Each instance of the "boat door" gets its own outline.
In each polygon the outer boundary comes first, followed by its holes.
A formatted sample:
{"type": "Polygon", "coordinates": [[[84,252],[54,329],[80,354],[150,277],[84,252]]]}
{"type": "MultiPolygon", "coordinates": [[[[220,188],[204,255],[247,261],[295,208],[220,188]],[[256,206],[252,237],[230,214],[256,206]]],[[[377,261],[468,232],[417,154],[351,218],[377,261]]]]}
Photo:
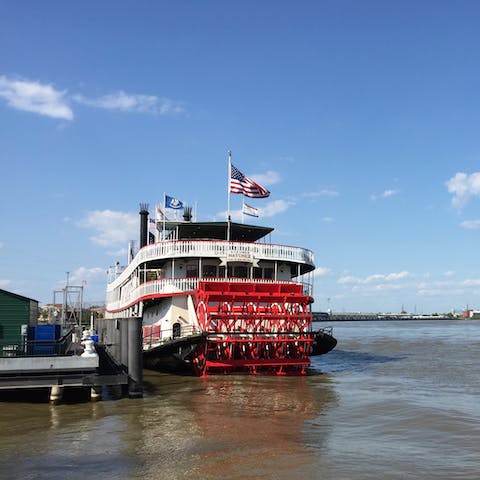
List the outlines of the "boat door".
{"type": "Polygon", "coordinates": [[[174,323],[172,329],[173,339],[181,337],[181,325],[179,322],[175,322],[177,323],[174,323]]]}

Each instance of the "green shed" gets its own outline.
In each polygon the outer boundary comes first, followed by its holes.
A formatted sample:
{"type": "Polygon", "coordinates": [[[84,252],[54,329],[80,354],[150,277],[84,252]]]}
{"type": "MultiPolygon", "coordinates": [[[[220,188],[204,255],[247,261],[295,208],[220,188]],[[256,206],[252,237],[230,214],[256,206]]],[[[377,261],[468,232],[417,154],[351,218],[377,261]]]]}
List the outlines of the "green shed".
{"type": "Polygon", "coordinates": [[[24,339],[24,335],[26,335],[25,326],[36,326],[39,313],[39,308],[38,301],[10,292],[0,289],[0,356],[10,354],[10,352],[18,350],[22,348],[24,339]]]}

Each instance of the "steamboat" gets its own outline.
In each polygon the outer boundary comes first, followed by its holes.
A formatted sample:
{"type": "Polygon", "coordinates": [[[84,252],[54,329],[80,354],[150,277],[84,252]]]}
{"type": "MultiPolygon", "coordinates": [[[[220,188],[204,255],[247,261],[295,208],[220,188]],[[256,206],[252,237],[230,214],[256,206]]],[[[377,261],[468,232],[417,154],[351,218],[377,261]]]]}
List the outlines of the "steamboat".
{"type": "MultiPolygon", "coordinates": [[[[290,375],[303,375],[310,364],[309,355],[325,353],[335,347],[336,340],[326,332],[313,332],[311,326],[313,316],[311,312],[314,259],[313,252],[305,248],[268,243],[273,228],[229,221],[215,222],[200,222],[192,219],[192,209],[175,200],[170,207],[183,209],[183,218],[179,220],[155,219],[153,234],[150,230],[148,205],[140,204],[140,247],[134,255],[132,248],[125,268],[117,265],[109,270],[106,305],[106,320],[137,317],[142,326],[144,367],[154,369],[187,370],[197,375],[240,373],[290,375]]],[[[230,192],[252,196],[268,196],[269,192],[242,175],[235,167],[230,166],[230,192]]]]}
{"type": "Polygon", "coordinates": [[[266,239],[273,230],[267,227],[228,222],[192,222],[187,208],[183,221],[167,221],[153,243],[148,243],[148,211],[145,205],[141,209],[141,248],[126,267],[115,266],[109,270],[110,280],[107,287],[106,319],[137,317],[142,322],[144,367],[156,369],[187,369],[200,376],[213,373],[236,373],[303,374],[310,363],[309,356],[327,345],[335,346],[332,337],[324,333],[311,331],[312,315],[311,311],[314,262],[313,253],[305,248],[267,243],[266,239]],[[225,240],[228,229],[230,240],[225,240]]]}

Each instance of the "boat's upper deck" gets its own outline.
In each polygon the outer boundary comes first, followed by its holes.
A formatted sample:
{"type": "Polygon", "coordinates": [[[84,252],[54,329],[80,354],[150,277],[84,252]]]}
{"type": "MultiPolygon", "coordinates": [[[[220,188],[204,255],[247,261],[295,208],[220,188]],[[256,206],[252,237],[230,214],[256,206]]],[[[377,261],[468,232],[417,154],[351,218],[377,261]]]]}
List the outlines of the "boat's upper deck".
{"type": "Polygon", "coordinates": [[[224,240],[228,239],[232,241],[247,242],[255,242],[265,237],[273,231],[273,228],[267,227],[229,222],[177,222],[169,221],[164,224],[158,223],[158,226],[169,232],[168,239],[189,240],[205,239],[212,240],[224,240]]]}
{"type": "Polygon", "coordinates": [[[313,251],[304,248],[285,245],[258,243],[239,242],[222,240],[167,240],[144,246],[126,268],[117,268],[111,269],[108,290],[112,290],[122,285],[140,265],[150,261],[171,259],[202,258],[216,258],[226,263],[239,262],[253,263],[261,260],[299,265],[299,275],[315,270],[313,251]]]}

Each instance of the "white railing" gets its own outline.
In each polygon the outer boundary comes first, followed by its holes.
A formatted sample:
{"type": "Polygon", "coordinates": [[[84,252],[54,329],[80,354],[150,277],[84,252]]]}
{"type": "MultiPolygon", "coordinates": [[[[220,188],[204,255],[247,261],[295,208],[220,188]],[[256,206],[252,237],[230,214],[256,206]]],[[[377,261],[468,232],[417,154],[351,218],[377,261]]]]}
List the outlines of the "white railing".
{"type": "Polygon", "coordinates": [[[187,337],[197,336],[203,333],[197,328],[193,325],[182,325],[180,333],[181,333],[178,337],[174,337],[174,333],[173,328],[155,331],[154,329],[155,325],[148,325],[143,327],[143,349],[148,350],[154,347],[170,342],[176,338],[183,339],[187,337]]]}
{"type": "MultiPolygon", "coordinates": [[[[236,278],[214,278],[209,277],[205,278],[176,278],[160,279],[147,282],[140,285],[135,288],[125,290],[125,293],[122,292],[122,296],[119,300],[115,300],[116,291],[111,291],[107,293],[106,311],[112,312],[125,309],[144,298],[159,296],[165,296],[178,294],[193,291],[197,288],[199,281],[228,282],[239,282],[248,283],[252,282],[259,283],[293,283],[297,284],[300,282],[283,281],[260,279],[236,278]]],[[[312,286],[308,283],[302,283],[304,295],[312,295],[312,286]]]]}
{"type": "Polygon", "coordinates": [[[242,261],[264,260],[292,262],[301,264],[314,265],[314,256],[311,250],[303,248],[284,245],[222,241],[196,240],[170,240],[148,245],[142,248],[132,261],[108,286],[108,290],[114,289],[127,280],[133,271],[144,262],[159,259],[194,257],[203,257],[224,258],[228,261],[242,261]]]}

